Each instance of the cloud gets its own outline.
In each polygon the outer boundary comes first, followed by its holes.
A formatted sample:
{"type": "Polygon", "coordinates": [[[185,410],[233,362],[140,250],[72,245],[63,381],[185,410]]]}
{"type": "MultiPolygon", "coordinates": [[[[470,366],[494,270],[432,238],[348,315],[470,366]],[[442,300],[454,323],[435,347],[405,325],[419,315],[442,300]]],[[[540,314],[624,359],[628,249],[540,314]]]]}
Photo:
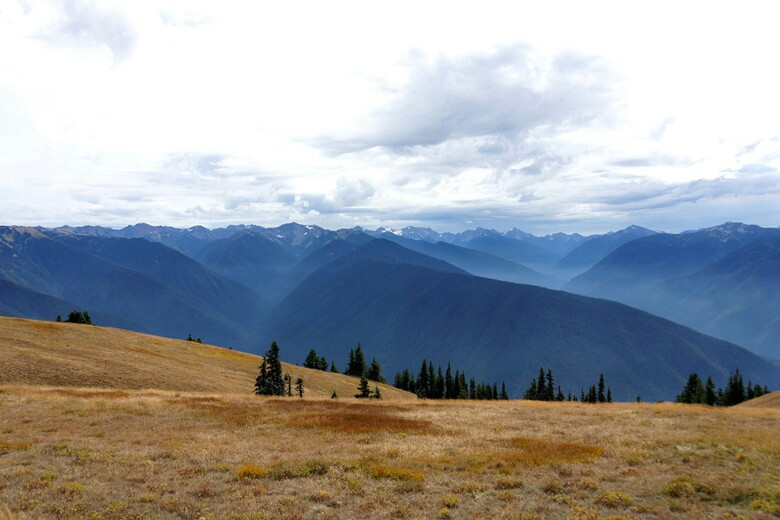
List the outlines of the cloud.
{"type": "Polygon", "coordinates": [[[104,4],[89,0],[63,0],[58,5],[58,16],[54,23],[37,36],[42,39],[51,43],[62,45],[83,46],[105,46],[111,53],[115,62],[121,62],[131,54],[137,42],[137,34],[129,18],[123,13],[104,4]]]}
{"type": "MultiPolygon", "coordinates": [[[[581,125],[605,117],[609,107],[612,75],[598,59],[571,52],[561,54],[548,61],[536,55],[529,46],[514,45],[499,48],[489,53],[477,53],[453,58],[443,57],[432,59],[413,57],[409,66],[409,80],[383,107],[370,114],[358,133],[319,140],[318,145],[333,153],[357,152],[375,147],[383,147],[402,154],[406,148],[433,146],[456,139],[490,136],[520,138],[535,129],[581,125]]],[[[495,153],[499,148],[482,145],[482,153],[495,153]]]]}

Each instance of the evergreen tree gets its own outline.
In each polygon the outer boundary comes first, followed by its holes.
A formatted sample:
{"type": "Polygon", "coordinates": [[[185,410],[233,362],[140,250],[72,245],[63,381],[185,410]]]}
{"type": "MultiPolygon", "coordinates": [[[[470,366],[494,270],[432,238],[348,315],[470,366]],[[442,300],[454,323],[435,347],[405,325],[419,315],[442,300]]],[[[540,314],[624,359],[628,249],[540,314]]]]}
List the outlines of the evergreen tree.
{"type": "Polygon", "coordinates": [[[430,391],[430,384],[427,360],[424,359],[417,379],[416,385],[416,392],[418,397],[425,398],[429,395],[430,391]]]}
{"type": "Polygon", "coordinates": [[[347,365],[345,372],[346,375],[355,375],[351,373],[351,372],[354,367],[355,360],[354,355],[354,349],[350,349],[348,362],[347,365]]]}
{"type": "Polygon", "coordinates": [[[538,375],[537,385],[536,400],[546,400],[547,390],[545,382],[545,373],[543,367],[540,367],[539,376],[538,375]]]}
{"type": "Polygon", "coordinates": [[[381,365],[373,358],[367,373],[367,379],[374,381],[383,383],[386,382],[384,378],[381,374],[381,365]]]}
{"type": "Polygon", "coordinates": [[[382,399],[382,394],[381,396],[380,388],[377,386],[375,386],[375,388],[372,398],[377,399],[382,399]]]}
{"type": "Polygon", "coordinates": [[[434,398],[436,381],[434,368],[432,362],[433,361],[429,361],[428,368],[428,379],[429,383],[426,395],[427,398],[434,398]]]}
{"type": "Polygon", "coordinates": [[[285,373],[284,377],[284,381],[286,389],[286,392],[287,396],[292,396],[292,378],[289,373],[285,373]]]}
{"type": "Polygon", "coordinates": [[[337,390],[333,390],[331,395],[331,399],[337,399],[338,397],[338,395],[336,391],[337,390]]]}
{"type": "Polygon", "coordinates": [[[267,361],[266,357],[264,357],[260,367],[260,371],[258,376],[256,379],[255,390],[255,394],[259,395],[264,394],[264,391],[267,385],[268,378],[267,375],[267,361]]]}
{"type": "Polygon", "coordinates": [[[459,380],[459,390],[458,399],[469,399],[468,388],[466,381],[465,373],[461,373],[459,380]]]}
{"type": "Polygon", "coordinates": [[[584,389],[581,388],[581,393],[580,402],[584,403],[585,402],[586,402],[585,396],[584,389]]]}
{"type": "Polygon", "coordinates": [[[555,401],[555,392],[554,381],[552,373],[548,368],[546,378],[547,383],[545,389],[545,400],[550,401],[555,401]]]}
{"type": "Polygon", "coordinates": [[[496,400],[500,399],[499,398],[499,395],[498,388],[496,383],[494,383],[492,387],[491,399],[496,400]]]}
{"type": "Polygon", "coordinates": [[[538,388],[537,381],[534,377],[531,384],[524,394],[524,399],[529,400],[537,400],[537,396],[538,388]]]}
{"type": "Polygon", "coordinates": [[[453,378],[451,372],[451,367],[449,363],[448,363],[445,376],[444,383],[444,397],[447,399],[453,399],[455,395],[454,392],[454,383],[453,378]]]}
{"type": "Polygon", "coordinates": [[[355,395],[356,398],[369,398],[371,392],[368,384],[368,380],[363,375],[360,379],[360,382],[358,386],[358,394],[355,395]]]}
{"type": "Polygon", "coordinates": [[[711,376],[708,376],[705,386],[705,403],[710,406],[714,406],[717,401],[717,397],[714,384],[711,376]]]}
{"type": "Polygon", "coordinates": [[[605,383],[603,373],[600,376],[598,384],[598,391],[597,398],[599,403],[603,403],[606,402],[605,387],[605,383]]]}
{"type": "Polygon", "coordinates": [[[504,400],[508,400],[509,399],[508,396],[506,389],[505,383],[503,381],[502,384],[500,397],[500,399],[504,400]]]}
{"type": "Polygon", "coordinates": [[[745,387],[742,376],[738,368],[735,373],[730,376],[727,385],[725,392],[725,406],[732,406],[740,403],[744,401],[746,397],[745,387]]]}
{"type": "Polygon", "coordinates": [[[303,363],[303,367],[313,369],[319,369],[319,357],[315,349],[311,349],[305,359],[303,363]]]}
{"type": "Polygon", "coordinates": [[[83,315],[84,317],[84,323],[87,324],[92,324],[92,321],[88,311],[84,311],[83,315]]]}
{"type": "Polygon", "coordinates": [[[58,322],[62,322],[62,320],[61,315],[57,315],[55,321],[58,322]]]}
{"type": "Polygon", "coordinates": [[[328,369],[328,364],[326,359],[323,355],[323,357],[320,357],[317,368],[322,371],[327,371],[328,369]]]}
{"type": "Polygon", "coordinates": [[[471,377],[469,384],[469,399],[474,400],[478,399],[477,398],[476,384],[474,379],[472,378],[471,377]]]}
{"type": "Polygon", "coordinates": [[[304,384],[303,379],[299,377],[299,378],[296,379],[296,390],[300,398],[302,398],[304,393],[304,384]]]}
{"type": "Polygon", "coordinates": [[[362,376],[366,374],[367,369],[365,360],[364,356],[360,342],[358,342],[355,352],[354,362],[354,366],[353,375],[358,376],[362,376]]]}
{"type": "Polygon", "coordinates": [[[558,401],[565,401],[565,397],[559,385],[558,388],[556,398],[555,400],[558,401]]]}
{"type": "Polygon", "coordinates": [[[285,387],[282,372],[281,363],[279,359],[279,346],[274,340],[264,358],[263,365],[261,368],[261,377],[264,368],[265,370],[264,384],[258,393],[265,395],[284,395],[285,391],[285,387]]]}
{"type": "Polygon", "coordinates": [[[438,399],[442,399],[446,398],[445,391],[445,380],[442,371],[441,366],[438,366],[437,374],[434,389],[434,398],[438,399]]]}
{"type": "Polygon", "coordinates": [[[335,360],[334,359],[331,363],[330,370],[331,373],[339,373],[339,371],[336,366],[335,364],[335,360]]]}
{"type": "Polygon", "coordinates": [[[608,386],[607,393],[607,403],[612,403],[613,401],[611,390],[610,386],[609,388],[608,386]]]}

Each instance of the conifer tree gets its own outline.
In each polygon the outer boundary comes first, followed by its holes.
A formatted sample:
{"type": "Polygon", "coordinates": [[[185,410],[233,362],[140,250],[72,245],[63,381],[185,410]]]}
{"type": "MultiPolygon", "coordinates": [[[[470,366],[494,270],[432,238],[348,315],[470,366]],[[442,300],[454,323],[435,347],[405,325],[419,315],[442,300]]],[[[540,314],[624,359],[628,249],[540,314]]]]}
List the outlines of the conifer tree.
{"type": "Polygon", "coordinates": [[[381,367],[374,357],[371,363],[367,373],[367,379],[374,381],[383,383],[386,382],[384,378],[381,374],[381,367]]]}
{"type": "Polygon", "coordinates": [[[444,397],[447,399],[453,399],[455,394],[454,391],[454,383],[453,378],[451,372],[451,368],[450,363],[448,363],[445,376],[444,383],[444,397]]]}
{"type": "Polygon", "coordinates": [[[336,366],[335,364],[335,360],[332,360],[330,368],[330,372],[333,373],[339,373],[339,371],[336,366]]]}
{"type": "Polygon", "coordinates": [[[613,401],[611,390],[610,386],[609,388],[608,386],[607,393],[607,403],[612,403],[613,401]]]}
{"type": "Polygon", "coordinates": [[[338,397],[338,395],[336,391],[337,390],[333,390],[331,395],[331,399],[337,399],[338,397]]]}
{"type": "Polygon", "coordinates": [[[442,399],[446,398],[445,391],[445,380],[442,371],[441,366],[438,366],[437,374],[436,379],[436,383],[434,389],[434,397],[437,399],[442,399]]]}
{"type": "Polygon", "coordinates": [[[537,385],[536,400],[546,400],[547,390],[545,380],[545,373],[543,367],[540,367],[539,376],[538,375],[537,385]]]}
{"type": "Polygon", "coordinates": [[[469,399],[474,400],[478,399],[477,398],[476,384],[474,379],[472,378],[471,377],[469,384],[469,399]]]}
{"type": "Polygon", "coordinates": [[[434,369],[433,365],[431,360],[428,365],[428,379],[429,383],[426,396],[428,398],[433,398],[435,394],[435,389],[436,381],[434,369]]]}
{"type": "Polygon", "coordinates": [[[261,367],[261,377],[265,368],[264,384],[259,393],[265,395],[284,395],[285,389],[282,372],[281,363],[279,359],[279,347],[276,341],[273,341],[264,358],[263,364],[261,367]]]}
{"type": "Polygon", "coordinates": [[[304,393],[304,382],[302,378],[298,377],[296,380],[296,390],[300,398],[302,398],[304,393]]]}
{"type": "Polygon", "coordinates": [[[369,398],[371,393],[369,386],[368,381],[365,376],[361,376],[359,385],[358,386],[358,393],[354,396],[357,398],[369,398]]]}
{"type": "Polygon", "coordinates": [[[705,386],[705,403],[710,406],[714,406],[717,401],[717,397],[714,384],[711,376],[708,376],[705,386]]]}
{"type": "Polygon", "coordinates": [[[259,395],[264,394],[264,390],[266,389],[268,377],[267,376],[267,361],[266,357],[264,357],[260,367],[260,371],[258,376],[256,379],[255,390],[255,394],[259,395]]]}
{"type": "Polygon", "coordinates": [[[555,392],[554,381],[552,373],[549,368],[547,371],[546,379],[545,396],[545,400],[550,401],[555,401],[555,392]]]}
{"type": "Polygon", "coordinates": [[[416,392],[419,397],[424,398],[428,397],[430,390],[430,384],[427,360],[424,359],[417,379],[416,386],[416,392]]]}
{"type": "Polygon", "coordinates": [[[597,398],[599,403],[603,403],[606,402],[605,387],[605,383],[603,373],[600,376],[598,384],[598,391],[597,398]]]}
{"type": "Polygon", "coordinates": [[[313,369],[319,368],[319,357],[315,349],[311,349],[305,359],[303,363],[303,367],[313,369]]]}
{"type": "Polygon", "coordinates": [[[375,386],[375,388],[372,398],[377,399],[382,399],[382,394],[381,396],[380,388],[377,386],[375,386]]]}
{"type": "Polygon", "coordinates": [[[55,321],[58,322],[62,322],[62,320],[61,315],[58,314],[55,321]]]}
{"type": "Polygon", "coordinates": [[[524,399],[529,400],[537,400],[537,394],[538,388],[537,381],[534,377],[531,384],[527,390],[526,390],[524,395],[524,399]]]}
{"type": "Polygon", "coordinates": [[[555,400],[558,401],[564,401],[565,399],[565,397],[559,385],[558,388],[556,398],[555,400]]]}
{"type": "Polygon", "coordinates": [[[509,399],[508,396],[506,389],[505,383],[502,380],[502,383],[500,399],[504,400],[508,400],[509,399]]]}
{"type": "Polygon", "coordinates": [[[289,373],[285,373],[284,377],[284,381],[286,389],[286,392],[287,396],[292,396],[292,378],[289,373]]]}
{"type": "Polygon", "coordinates": [[[459,380],[460,381],[459,386],[459,390],[458,399],[469,399],[468,391],[468,387],[466,381],[465,373],[461,373],[459,380]]]}

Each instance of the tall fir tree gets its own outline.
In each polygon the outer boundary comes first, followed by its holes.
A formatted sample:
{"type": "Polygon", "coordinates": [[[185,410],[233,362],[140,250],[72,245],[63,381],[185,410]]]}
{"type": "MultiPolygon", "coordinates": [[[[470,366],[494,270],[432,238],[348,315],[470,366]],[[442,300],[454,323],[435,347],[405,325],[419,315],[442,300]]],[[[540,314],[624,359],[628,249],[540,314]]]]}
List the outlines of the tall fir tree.
{"type": "Polygon", "coordinates": [[[357,398],[370,398],[371,392],[369,386],[368,381],[365,376],[361,376],[359,385],[358,386],[358,393],[354,396],[357,398]]]}
{"type": "Polygon", "coordinates": [[[296,379],[296,390],[298,394],[299,398],[302,398],[304,393],[304,383],[303,379],[299,377],[299,378],[296,379]]]}
{"type": "Polygon", "coordinates": [[[603,373],[599,377],[598,388],[597,399],[600,404],[606,402],[605,387],[605,383],[603,373]]]}

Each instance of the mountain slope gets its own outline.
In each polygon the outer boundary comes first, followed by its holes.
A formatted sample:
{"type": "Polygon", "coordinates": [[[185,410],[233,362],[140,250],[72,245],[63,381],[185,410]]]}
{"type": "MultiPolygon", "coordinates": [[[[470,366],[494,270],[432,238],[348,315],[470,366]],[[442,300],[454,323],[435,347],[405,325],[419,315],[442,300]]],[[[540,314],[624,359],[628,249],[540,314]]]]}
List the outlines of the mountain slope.
{"type": "MultiPolygon", "coordinates": [[[[0,384],[14,384],[95,387],[122,389],[149,389],[251,394],[262,359],[258,356],[212,346],[101,327],[5,318],[0,318],[0,384]]],[[[295,378],[304,378],[305,396],[329,398],[334,389],[341,396],[355,395],[358,381],[353,377],[299,367],[283,362],[283,370],[295,378]]],[[[384,385],[380,385],[384,399],[415,399],[412,395],[384,385]]],[[[280,345],[283,358],[285,354],[284,345],[280,345]]]]}
{"type": "Polygon", "coordinates": [[[551,266],[560,259],[560,255],[544,249],[533,243],[526,241],[521,241],[488,231],[469,239],[464,243],[459,245],[480,251],[531,267],[544,266],[551,266]]]}
{"type": "Polygon", "coordinates": [[[780,369],[741,348],[624,305],[531,286],[507,283],[401,263],[392,263],[353,254],[352,261],[337,261],[315,272],[274,309],[262,337],[277,337],[300,358],[310,347],[336,359],[346,359],[347,351],[360,340],[369,356],[376,356],[389,374],[407,367],[416,371],[424,357],[465,370],[478,379],[506,381],[511,394],[519,396],[542,365],[553,369],[564,390],[576,392],[594,383],[602,371],[618,399],[633,399],[638,393],[645,399],[673,398],[690,373],[711,374],[718,385],[724,383],[730,371],[737,367],[754,381],[774,387],[780,385],[780,369]]]}
{"type": "Polygon", "coordinates": [[[417,240],[412,240],[390,234],[382,234],[381,237],[394,242],[406,248],[449,263],[474,275],[517,283],[523,283],[548,287],[556,285],[557,281],[551,277],[546,276],[520,264],[476,250],[458,246],[441,241],[434,243],[417,240]]]}
{"type": "MultiPolygon", "coordinates": [[[[198,296],[196,289],[204,285],[191,285],[188,290],[170,284],[149,274],[127,267],[84,251],[36,231],[25,228],[0,228],[0,276],[32,291],[71,302],[80,309],[87,309],[97,317],[97,312],[113,315],[131,324],[140,324],[143,330],[174,337],[186,336],[188,332],[208,340],[229,343],[240,343],[244,336],[248,319],[253,319],[251,315],[236,315],[220,312],[218,302],[209,302],[206,295],[198,296]]],[[[179,253],[174,253],[180,261],[177,265],[184,274],[190,266],[197,272],[203,268],[179,253]]],[[[240,302],[247,293],[245,289],[239,291],[226,290],[232,287],[227,282],[220,286],[227,291],[224,298],[236,297],[240,302]]],[[[245,308],[249,313],[256,312],[257,306],[245,308]]],[[[168,270],[175,270],[177,266],[168,266],[168,270]]]]}
{"type": "Polygon", "coordinates": [[[624,244],[636,239],[657,234],[656,232],[639,226],[631,226],[621,230],[587,238],[558,262],[555,267],[560,270],[584,270],[591,267],[624,244]]]}

